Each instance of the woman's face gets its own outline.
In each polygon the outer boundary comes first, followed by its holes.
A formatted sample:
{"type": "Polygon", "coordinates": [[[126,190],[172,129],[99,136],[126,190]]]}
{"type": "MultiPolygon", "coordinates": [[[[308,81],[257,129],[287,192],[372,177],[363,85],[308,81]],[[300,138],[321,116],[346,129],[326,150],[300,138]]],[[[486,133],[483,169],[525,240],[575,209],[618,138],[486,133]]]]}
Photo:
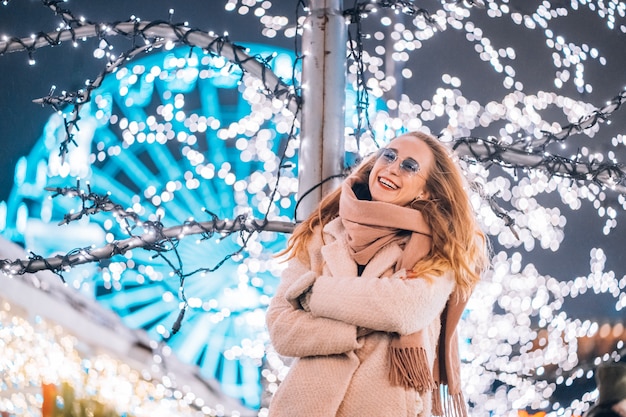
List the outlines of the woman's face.
{"type": "Polygon", "coordinates": [[[431,169],[434,164],[434,157],[432,151],[425,142],[413,136],[404,135],[392,140],[387,147],[381,150],[369,176],[369,188],[373,200],[391,203],[404,206],[416,199],[425,199],[429,197],[426,191],[426,180],[431,169]]]}

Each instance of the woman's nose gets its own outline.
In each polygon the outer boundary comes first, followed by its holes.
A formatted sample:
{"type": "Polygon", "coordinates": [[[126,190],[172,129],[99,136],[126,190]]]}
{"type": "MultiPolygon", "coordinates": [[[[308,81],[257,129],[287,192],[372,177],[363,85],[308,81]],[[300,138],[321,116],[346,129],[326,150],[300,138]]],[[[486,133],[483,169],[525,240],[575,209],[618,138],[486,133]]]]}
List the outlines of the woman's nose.
{"type": "Polygon", "coordinates": [[[387,165],[387,169],[386,170],[391,173],[398,175],[400,174],[400,163],[399,158],[387,165]]]}

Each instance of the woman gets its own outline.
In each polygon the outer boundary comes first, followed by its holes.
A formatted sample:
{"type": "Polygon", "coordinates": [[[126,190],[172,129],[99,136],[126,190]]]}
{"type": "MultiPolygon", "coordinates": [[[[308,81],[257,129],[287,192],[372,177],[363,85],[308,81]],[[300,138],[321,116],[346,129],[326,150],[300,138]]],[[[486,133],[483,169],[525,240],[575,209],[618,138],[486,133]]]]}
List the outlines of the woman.
{"type": "Polygon", "coordinates": [[[466,302],[487,263],[486,241],[475,220],[460,171],[441,144],[434,137],[421,133],[408,133],[392,140],[388,146],[364,161],[341,187],[323,199],[318,209],[294,231],[285,253],[289,253],[289,263],[267,311],[267,324],[273,345],[279,354],[296,358],[270,404],[270,417],[342,417],[429,416],[434,415],[465,416],[466,410],[460,387],[458,347],[455,329],[466,302]]]}

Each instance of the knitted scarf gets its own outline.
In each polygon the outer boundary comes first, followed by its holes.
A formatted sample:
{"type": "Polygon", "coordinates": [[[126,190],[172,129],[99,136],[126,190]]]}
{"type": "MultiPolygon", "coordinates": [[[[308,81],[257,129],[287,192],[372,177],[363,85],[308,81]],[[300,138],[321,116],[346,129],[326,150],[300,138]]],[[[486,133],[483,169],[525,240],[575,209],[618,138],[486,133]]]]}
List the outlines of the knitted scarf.
{"type": "MultiPolygon", "coordinates": [[[[392,339],[389,350],[389,377],[392,384],[415,389],[422,393],[431,390],[433,402],[433,415],[451,417],[466,417],[467,413],[460,385],[460,364],[456,328],[466,303],[456,289],[451,295],[441,316],[441,329],[433,369],[430,369],[422,331],[407,335],[395,335],[392,339]]],[[[366,265],[381,248],[392,242],[398,243],[403,249],[402,258],[395,268],[411,270],[418,261],[429,253],[431,246],[430,226],[426,222],[421,212],[411,208],[384,202],[372,201],[365,184],[359,184],[357,177],[349,177],[343,184],[340,199],[339,214],[347,233],[347,241],[354,260],[360,265],[366,265]]]]}

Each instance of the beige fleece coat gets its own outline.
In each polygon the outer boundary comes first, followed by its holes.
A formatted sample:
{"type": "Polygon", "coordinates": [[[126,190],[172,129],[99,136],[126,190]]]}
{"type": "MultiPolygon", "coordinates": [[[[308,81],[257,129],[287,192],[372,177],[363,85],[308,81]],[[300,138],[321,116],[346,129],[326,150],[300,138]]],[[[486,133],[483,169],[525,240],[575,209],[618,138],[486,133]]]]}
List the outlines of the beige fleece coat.
{"type": "Polygon", "coordinates": [[[335,219],[324,227],[324,241],[318,233],[312,240],[309,249],[311,265],[305,265],[297,259],[290,260],[267,312],[267,324],[273,346],[278,353],[295,359],[288,374],[271,401],[269,417],[427,417],[431,415],[431,393],[421,395],[412,389],[390,385],[388,377],[388,346],[393,334],[408,334],[424,329],[427,342],[425,347],[432,366],[440,330],[440,316],[455,285],[452,273],[426,279],[403,279],[402,271],[392,275],[393,268],[402,253],[401,247],[393,243],[383,248],[367,265],[361,276],[357,276],[357,266],[350,256],[341,219],[335,219]],[[301,306],[298,297],[310,289],[307,312],[301,306]]]}

